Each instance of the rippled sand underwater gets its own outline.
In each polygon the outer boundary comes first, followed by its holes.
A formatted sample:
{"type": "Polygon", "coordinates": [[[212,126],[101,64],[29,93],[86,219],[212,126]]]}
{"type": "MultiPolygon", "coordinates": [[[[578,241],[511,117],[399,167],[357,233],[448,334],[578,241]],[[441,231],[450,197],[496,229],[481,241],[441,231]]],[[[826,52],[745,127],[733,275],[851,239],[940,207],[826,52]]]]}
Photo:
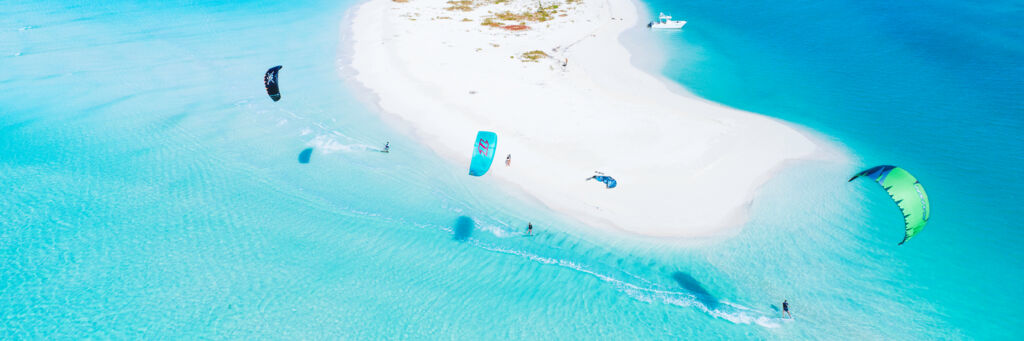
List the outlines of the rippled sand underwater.
{"type": "MultiPolygon", "coordinates": [[[[858,337],[866,338],[979,338],[1019,335],[1011,320],[1018,308],[993,303],[975,321],[950,308],[954,301],[987,302],[990,285],[970,282],[1020,279],[1019,232],[1006,232],[1000,218],[976,218],[979,202],[955,199],[957,172],[974,171],[973,166],[909,158],[899,152],[856,153],[864,164],[899,159],[916,164],[938,210],[961,206],[962,213],[938,213],[923,234],[905,247],[894,247],[902,233],[891,202],[874,187],[844,182],[859,165],[811,163],[780,174],[752,204],[752,220],[737,236],[675,245],[596,233],[514,193],[506,193],[487,179],[468,178],[462,166],[448,164],[375,114],[373,104],[339,72],[339,22],[353,3],[89,4],[37,2],[0,4],[0,59],[5,67],[0,86],[0,186],[6,193],[0,199],[0,313],[2,338],[188,338],[195,337],[372,338],[651,339],[706,338],[738,339],[858,337]],[[282,101],[273,103],[263,91],[263,71],[281,64],[282,101]],[[777,308],[785,298],[792,304],[795,319],[782,320],[777,308]],[[527,221],[535,224],[535,237],[522,237],[527,221]],[[390,140],[391,154],[374,151],[390,140]],[[989,332],[969,328],[982,319],[989,332]],[[955,230],[978,230],[967,237],[955,230]],[[996,259],[977,267],[977,259],[996,259]],[[299,160],[310,147],[307,164],[299,160]]],[[[836,129],[823,118],[803,122],[795,115],[789,118],[836,135],[855,151],[871,142],[836,129]]],[[[1021,184],[1004,171],[987,169],[993,181],[1002,179],[1003,189],[981,181],[976,186],[998,197],[1021,184]]],[[[1009,116],[998,122],[1019,133],[1020,120],[1009,116]]],[[[1009,166],[1021,164],[1020,152],[1009,154],[1009,166]]],[[[994,136],[1008,146],[1020,141],[994,136]]],[[[1011,288],[1008,297],[1024,296],[1011,288]]]]}

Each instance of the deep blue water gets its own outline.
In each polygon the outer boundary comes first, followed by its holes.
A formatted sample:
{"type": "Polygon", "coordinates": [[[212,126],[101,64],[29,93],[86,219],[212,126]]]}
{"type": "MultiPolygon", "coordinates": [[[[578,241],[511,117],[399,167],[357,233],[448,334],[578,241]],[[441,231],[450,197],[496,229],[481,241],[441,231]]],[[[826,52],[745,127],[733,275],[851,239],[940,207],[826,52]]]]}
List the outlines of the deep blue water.
{"type": "Polygon", "coordinates": [[[0,3],[0,183],[0,339],[101,338],[336,338],[689,339],[862,338],[872,339],[1019,338],[1023,298],[1020,224],[1015,221],[1022,163],[1021,59],[1020,4],[870,4],[857,3],[707,4],[694,3],[648,4],[691,21],[681,33],[653,33],[669,55],[663,73],[700,95],[725,104],[778,117],[818,131],[853,155],[856,165],[815,162],[800,163],[767,184],[754,204],[751,222],[736,236],[677,245],[583,232],[586,227],[566,219],[443,160],[379,119],[371,102],[338,71],[345,58],[339,23],[354,2],[134,2],[38,2],[0,3]],[[912,171],[928,189],[935,212],[925,232],[899,248],[902,227],[897,211],[877,185],[844,182],[858,167],[894,163],[912,171]],[[280,63],[283,100],[274,104],[265,96],[262,71],[280,63]],[[795,320],[781,320],[777,310],[782,298],[793,303],[795,320]],[[534,223],[538,236],[520,237],[527,220],[534,223]],[[374,151],[390,140],[391,154],[374,151]]]}
{"type": "MultiPolygon", "coordinates": [[[[1018,199],[1024,187],[1020,177],[1024,164],[1024,31],[1019,24],[1024,17],[1021,2],[881,1],[719,3],[648,1],[651,10],[677,13],[689,21],[684,32],[659,34],[669,56],[661,72],[701,96],[728,105],[785,119],[826,134],[851,150],[862,166],[897,164],[911,171],[927,186],[934,213],[924,233],[898,250],[909,266],[897,280],[914,289],[905,305],[920,299],[932,303],[942,328],[960,330],[956,335],[983,339],[1020,337],[1023,308],[1013,302],[1024,300],[1024,254],[1019,246],[1024,240],[1018,199]]],[[[860,302],[870,309],[886,309],[869,302],[860,302]]],[[[878,224],[891,211],[878,212],[878,224]]],[[[886,199],[878,193],[864,194],[886,199]]]]}

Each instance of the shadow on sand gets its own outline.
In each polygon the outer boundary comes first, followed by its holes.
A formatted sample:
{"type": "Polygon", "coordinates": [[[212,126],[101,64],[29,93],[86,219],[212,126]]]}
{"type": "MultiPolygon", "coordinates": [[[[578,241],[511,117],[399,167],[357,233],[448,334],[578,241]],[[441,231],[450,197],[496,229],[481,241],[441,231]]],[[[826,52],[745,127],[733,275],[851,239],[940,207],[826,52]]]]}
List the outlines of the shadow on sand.
{"type": "Polygon", "coordinates": [[[299,163],[304,164],[308,164],[310,160],[312,152],[313,152],[313,148],[306,148],[299,154],[298,159],[299,163]]]}
{"type": "Polygon", "coordinates": [[[463,242],[467,240],[472,234],[475,225],[474,221],[470,218],[465,216],[461,216],[456,219],[453,229],[453,234],[452,239],[458,241],[463,242]]]}
{"type": "Polygon", "coordinates": [[[694,295],[696,300],[707,308],[710,309],[714,309],[718,307],[719,303],[716,298],[711,295],[697,280],[687,273],[679,271],[672,274],[672,278],[680,285],[680,287],[694,295]]]}

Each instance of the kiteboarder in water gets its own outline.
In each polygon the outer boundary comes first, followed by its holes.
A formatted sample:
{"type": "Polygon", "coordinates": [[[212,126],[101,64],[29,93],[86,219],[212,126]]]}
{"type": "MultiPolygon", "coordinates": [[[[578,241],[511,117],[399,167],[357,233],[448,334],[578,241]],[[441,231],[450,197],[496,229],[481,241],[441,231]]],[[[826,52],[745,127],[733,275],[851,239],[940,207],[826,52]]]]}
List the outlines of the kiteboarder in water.
{"type": "Polygon", "coordinates": [[[790,318],[792,318],[789,311],[789,307],[788,300],[784,300],[784,301],[782,304],[782,309],[785,314],[790,318]]]}
{"type": "Polygon", "coordinates": [[[387,153],[389,153],[389,149],[390,149],[389,145],[389,141],[388,140],[385,144],[384,148],[383,148],[382,152],[387,153]]]}
{"type": "Polygon", "coordinates": [[[532,222],[529,222],[528,225],[528,229],[527,233],[529,236],[532,232],[533,226],[532,227],[532,222]]]}

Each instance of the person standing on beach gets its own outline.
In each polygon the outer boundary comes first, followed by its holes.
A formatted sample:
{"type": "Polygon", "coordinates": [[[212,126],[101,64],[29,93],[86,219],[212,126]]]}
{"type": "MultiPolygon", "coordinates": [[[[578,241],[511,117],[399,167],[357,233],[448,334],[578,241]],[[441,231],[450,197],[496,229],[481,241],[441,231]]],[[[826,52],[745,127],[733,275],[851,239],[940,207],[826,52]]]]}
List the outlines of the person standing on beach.
{"type": "Polygon", "coordinates": [[[511,154],[508,154],[506,158],[505,163],[506,167],[509,167],[511,162],[511,154]]]}
{"type": "Polygon", "coordinates": [[[784,301],[782,304],[782,309],[785,314],[790,318],[792,318],[791,314],[790,316],[788,300],[784,300],[784,301]]]}
{"type": "Polygon", "coordinates": [[[532,234],[532,228],[533,230],[532,222],[530,222],[529,221],[528,226],[527,234],[530,235],[532,234]]]}

